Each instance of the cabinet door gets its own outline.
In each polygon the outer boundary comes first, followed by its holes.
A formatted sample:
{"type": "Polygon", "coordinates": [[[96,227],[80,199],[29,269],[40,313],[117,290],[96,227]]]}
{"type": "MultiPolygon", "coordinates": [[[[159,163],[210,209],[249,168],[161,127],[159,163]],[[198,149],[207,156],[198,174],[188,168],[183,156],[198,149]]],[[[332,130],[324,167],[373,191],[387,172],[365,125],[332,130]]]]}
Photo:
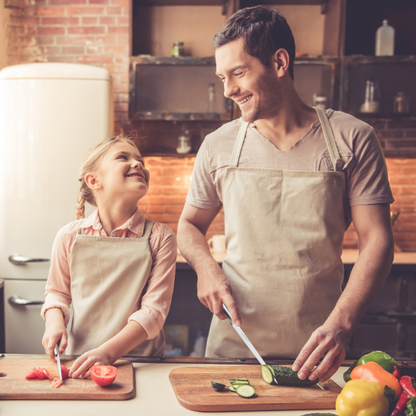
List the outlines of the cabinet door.
{"type": "Polygon", "coordinates": [[[194,348],[196,340],[201,337],[206,340],[208,333],[212,317],[211,313],[199,300],[197,296],[197,278],[196,274],[188,264],[177,263],[175,285],[171,307],[166,321],[166,325],[184,325],[188,327],[188,346],[187,351],[183,351],[184,355],[190,355],[194,348]]]}
{"type": "Polygon", "coordinates": [[[5,353],[34,354],[45,353],[42,343],[42,338],[44,331],[44,322],[40,315],[41,305],[13,306],[10,304],[9,299],[14,296],[18,296],[23,299],[31,301],[44,301],[45,280],[5,280],[4,291],[5,323],[5,353]]]}

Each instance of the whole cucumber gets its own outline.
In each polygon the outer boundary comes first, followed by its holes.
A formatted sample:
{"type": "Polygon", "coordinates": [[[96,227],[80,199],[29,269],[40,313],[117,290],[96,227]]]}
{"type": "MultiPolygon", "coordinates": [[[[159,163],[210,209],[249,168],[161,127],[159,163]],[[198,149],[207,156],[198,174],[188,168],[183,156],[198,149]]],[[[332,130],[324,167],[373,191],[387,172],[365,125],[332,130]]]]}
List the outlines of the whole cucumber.
{"type": "Polygon", "coordinates": [[[290,368],[276,365],[271,365],[274,372],[274,375],[278,384],[289,386],[308,387],[316,384],[320,381],[317,379],[312,381],[308,379],[302,380],[298,377],[297,373],[290,368]]]}

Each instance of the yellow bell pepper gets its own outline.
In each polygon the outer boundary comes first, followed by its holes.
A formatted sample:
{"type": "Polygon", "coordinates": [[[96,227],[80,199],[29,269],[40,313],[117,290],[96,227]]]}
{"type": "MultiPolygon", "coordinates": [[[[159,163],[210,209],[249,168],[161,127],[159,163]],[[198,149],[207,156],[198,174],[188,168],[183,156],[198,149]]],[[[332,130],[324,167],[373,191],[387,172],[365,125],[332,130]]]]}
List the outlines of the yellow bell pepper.
{"type": "Polygon", "coordinates": [[[348,381],[338,396],[336,402],[336,410],[338,416],[388,416],[389,410],[389,403],[387,398],[385,397],[383,388],[377,383],[359,379],[348,381]]]}

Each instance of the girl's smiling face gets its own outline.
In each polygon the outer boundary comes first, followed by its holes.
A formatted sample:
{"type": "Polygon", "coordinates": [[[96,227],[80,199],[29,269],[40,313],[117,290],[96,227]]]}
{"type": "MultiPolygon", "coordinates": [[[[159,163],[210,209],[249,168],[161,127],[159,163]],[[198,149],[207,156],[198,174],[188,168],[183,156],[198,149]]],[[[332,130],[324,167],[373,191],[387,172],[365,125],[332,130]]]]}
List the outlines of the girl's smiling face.
{"type": "Polygon", "coordinates": [[[137,198],[136,202],[148,192],[150,177],[149,171],[145,167],[144,161],[140,153],[137,148],[123,141],[118,141],[111,145],[110,147],[102,157],[96,172],[86,175],[85,179],[91,188],[98,193],[111,197],[111,198],[119,196],[137,198]]]}

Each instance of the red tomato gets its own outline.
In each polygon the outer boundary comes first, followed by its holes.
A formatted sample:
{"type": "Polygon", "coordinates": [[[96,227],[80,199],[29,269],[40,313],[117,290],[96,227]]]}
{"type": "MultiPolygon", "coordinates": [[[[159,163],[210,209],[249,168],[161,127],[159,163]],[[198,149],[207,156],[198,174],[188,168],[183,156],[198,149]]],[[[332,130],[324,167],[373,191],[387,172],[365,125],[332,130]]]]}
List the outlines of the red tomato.
{"type": "Polygon", "coordinates": [[[69,370],[64,364],[61,364],[62,380],[63,378],[63,380],[68,378],[69,370]]]}
{"type": "Polygon", "coordinates": [[[32,369],[30,370],[26,373],[25,378],[28,380],[33,379],[37,379],[37,376],[34,370],[35,369],[32,369]]]}
{"type": "Polygon", "coordinates": [[[117,368],[113,366],[97,365],[93,365],[90,370],[90,375],[94,382],[100,386],[105,386],[109,385],[114,382],[117,374],[117,368]]]}
{"type": "Polygon", "coordinates": [[[42,380],[47,378],[52,380],[53,378],[48,372],[45,368],[37,367],[36,369],[36,367],[32,369],[35,373],[38,379],[42,380]]]}
{"type": "Polygon", "coordinates": [[[58,388],[62,385],[62,381],[58,378],[54,378],[52,382],[51,383],[51,387],[54,388],[58,388]]]}

